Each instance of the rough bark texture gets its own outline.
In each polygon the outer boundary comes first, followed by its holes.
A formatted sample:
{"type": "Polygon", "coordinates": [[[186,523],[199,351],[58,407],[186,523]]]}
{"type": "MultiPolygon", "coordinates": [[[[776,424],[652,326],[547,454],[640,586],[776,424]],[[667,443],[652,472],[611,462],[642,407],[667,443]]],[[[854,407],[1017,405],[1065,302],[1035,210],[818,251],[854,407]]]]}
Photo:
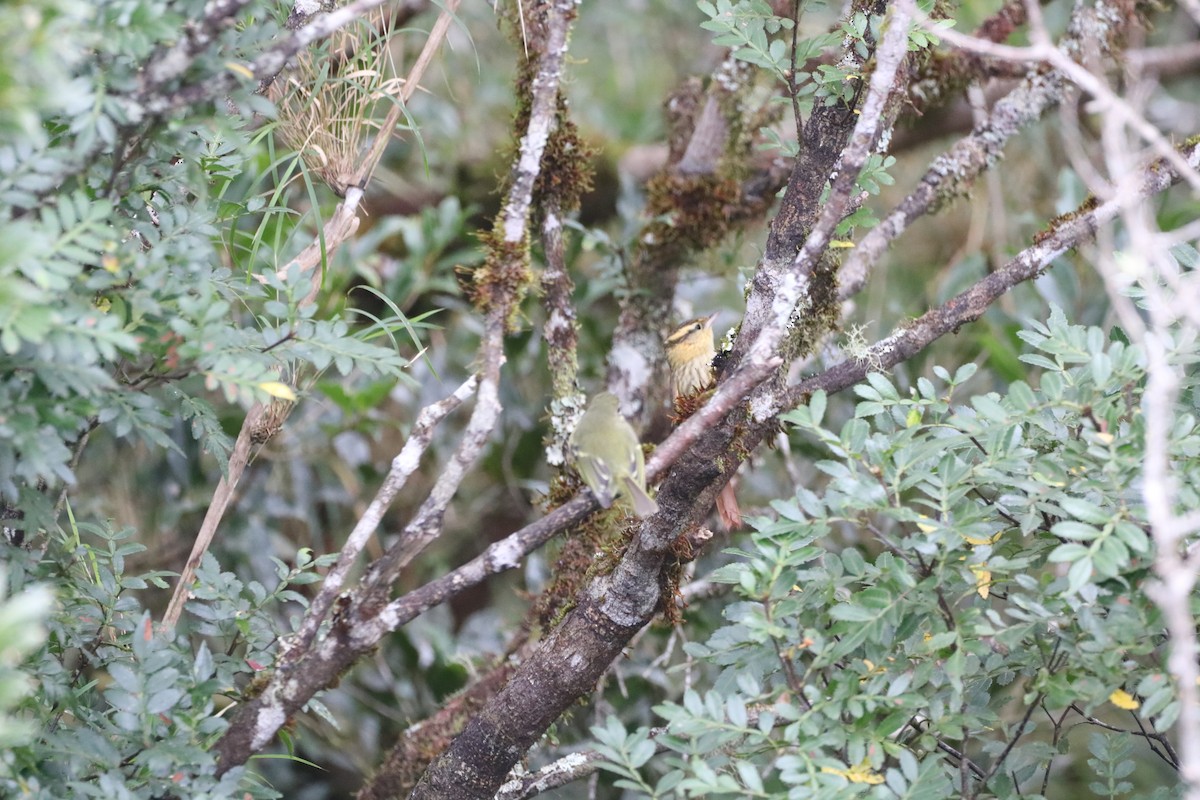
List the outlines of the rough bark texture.
{"type": "MultiPolygon", "coordinates": [[[[561,713],[590,690],[635,633],[650,621],[660,606],[660,576],[671,555],[671,544],[682,534],[698,525],[747,453],[734,443],[746,433],[747,416],[740,410],[706,431],[676,464],[658,491],[660,513],[645,520],[611,575],[598,576],[580,595],[579,603],[541,647],[524,663],[504,690],[470,724],[445,753],[434,762],[411,796],[421,800],[491,798],[525,751],[561,713]]],[[[784,200],[786,221],[776,221],[772,235],[776,248],[794,247],[803,237],[795,229],[805,231],[812,223],[817,190],[802,178],[814,174],[810,159],[799,160],[790,187],[805,197],[784,200]]],[[[825,113],[813,124],[814,136],[829,143],[817,151],[825,158],[825,170],[818,185],[823,187],[856,123],[852,109],[843,106],[840,113],[825,113]]],[[[774,420],[758,422],[759,429],[773,428],[774,420]]],[[[770,301],[759,306],[770,312],[770,301]]],[[[745,366],[754,367],[751,356],[745,366]]],[[[751,294],[762,291],[756,284],[751,294]]]]}
{"type": "MultiPolygon", "coordinates": [[[[874,346],[869,358],[847,362],[789,389],[785,384],[786,367],[837,326],[840,317],[837,266],[825,251],[839,217],[855,208],[854,181],[868,153],[888,135],[917,69],[903,44],[884,26],[884,44],[869,60],[849,51],[842,62],[863,80],[851,101],[816,108],[803,128],[803,142],[748,295],[746,319],[715,396],[662,445],[666,458],[652,458],[647,473],[670,469],[657,494],[661,512],[643,521],[610,574],[595,576],[578,594],[575,606],[428,769],[412,795],[419,798],[490,798],[529,748],[558,716],[587,694],[630,640],[661,610],[660,588],[663,571],[676,563],[671,544],[701,524],[716,496],[752,449],[775,432],[777,415],[820,388],[835,392],[861,379],[868,369],[891,366],[980,315],[1002,292],[1044,270],[1054,255],[1086,238],[1104,219],[1089,212],[1053,231],[1003,269],[874,346]],[[765,337],[774,342],[762,353],[765,337]]],[[[634,295],[623,311],[610,363],[609,384],[632,408],[645,407],[661,357],[660,329],[668,317],[680,263],[690,253],[715,243],[738,221],[760,213],[783,180],[775,165],[730,179],[721,169],[742,142],[728,113],[739,94],[736,81],[702,91],[692,84],[673,108],[687,133],[672,137],[672,164],[649,188],[674,224],[651,223],[643,232],[628,268],[634,295]]],[[[330,631],[296,660],[281,659],[288,668],[264,694],[240,708],[229,732],[218,745],[223,770],[242,761],[271,737],[284,720],[382,635],[488,573],[514,567],[526,553],[592,510],[591,501],[578,498],[493,547],[476,561],[400,599],[388,602],[386,580],[367,592],[352,592],[339,599],[330,631]]],[[[1057,100],[1050,94],[1024,115],[998,115],[963,145],[931,167],[931,174],[977,173],[991,165],[1006,139],[1057,100]]],[[[913,217],[929,214],[949,195],[942,186],[921,185],[896,226],[862,258],[873,263],[913,217]]],[[[569,15],[573,5],[542,2],[526,7],[530,30],[541,37],[550,8],[569,15]]],[[[887,3],[858,0],[852,10],[878,16],[887,10],[887,3]]],[[[1061,86],[1061,79],[1034,74],[1028,84],[1061,86]]],[[[561,59],[562,47],[539,50],[535,40],[531,59],[548,52],[561,59]]],[[[727,62],[721,69],[736,77],[741,67],[727,62]]],[[[516,252],[528,239],[506,238],[516,252]]],[[[1014,23],[1002,14],[997,30],[1014,23]]],[[[523,192],[519,206],[527,208],[531,196],[523,192]]],[[[548,84],[535,79],[531,84],[546,92],[548,84]]],[[[519,219],[510,228],[525,236],[519,219]]]]}
{"type": "Polygon", "coordinates": [[[526,662],[481,714],[477,714],[445,754],[436,761],[410,796],[416,800],[440,799],[461,800],[493,796],[517,760],[567,708],[592,689],[599,674],[617,657],[630,637],[641,627],[641,620],[619,626],[592,600],[584,600],[546,641],[539,656],[526,662]]]}

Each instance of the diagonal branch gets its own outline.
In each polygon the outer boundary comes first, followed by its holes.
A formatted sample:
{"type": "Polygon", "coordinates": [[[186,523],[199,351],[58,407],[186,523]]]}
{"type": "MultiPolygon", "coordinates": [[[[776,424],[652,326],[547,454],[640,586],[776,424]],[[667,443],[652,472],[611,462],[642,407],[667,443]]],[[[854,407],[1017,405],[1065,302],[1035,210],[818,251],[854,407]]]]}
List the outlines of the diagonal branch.
{"type": "Polygon", "coordinates": [[[376,495],[351,532],[340,552],[338,560],[327,575],[321,589],[312,602],[294,638],[294,647],[305,649],[310,645],[330,606],[343,585],[346,577],[369,538],[377,530],[385,512],[409,478],[417,469],[422,455],[431,443],[435,428],[449,414],[474,393],[478,385],[478,376],[472,376],[449,396],[427,406],[419,412],[410,435],[401,450],[393,460],[391,467],[376,495]]]}
{"type": "MultiPolygon", "coordinates": [[[[885,370],[915,355],[937,339],[981,317],[994,301],[1018,284],[1038,277],[1061,255],[1093,237],[1098,229],[1114,220],[1130,198],[1117,198],[1092,209],[1075,214],[1020,253],[1007,264],[940,306],[901,327],[869,348],[862,357],[841,362],[818,375],[803,380],[781,396],[779,405],[766,409],[772,413],[780,413],[801,403],[815,390],[840,391],[862,380],[869,372],[885,370]]],[[[1140,198],[1149,197],[1164,191],[1181,179],[1164,160],[1155,160],[1142,169],[1142,184],[1136,194],[1140,198]]],[[[1194,143],[1180,153],[1193,170],[1200,166],[1200,143],[1194,143]]]]}
{"type": "MultiPolygon", "coordinates": [[[[339,204],[321,232],[297,257],[280,267],[276,274],[281,278],[298,265],[300,273],[310,275],[310,289],[299,304],[307,307],[315,301],[320,288],[320,264],[326,263],[339,246],[355,234],[359,225],[358,210],[365,186],[397,121],[400,108],[414,93],[430,61],[444,39],[450,19],[460,0],[449,0],[449,4],[439,17],[418,58],[408,74],[399,101],[390,111],[372,149],[358,171],[355,183],[346,193],[345,201],[339,204]]],[[[291,410],[291,402],[278,400],[268,403],[256,402],[248,412],[235,443],[225,475],[220,479],[162,621],[164,629],[173,629],[182,614],[195,573],[212,542],[255,448],[274,436],[291,410]]]]}
{"type": "MultiPolygon", "coordinates": [[[[542,155],[554,124],[568,32],[576,10],[574,0],[560,0],[538,8],[545,12],[544,23],[533,28],[545,35],[536,42],[536,74],[530,83],[529,118],[521,137],[503,208],[495,224],[496,233],[491,260],[476,281],[485,285],[477,299],[486,309],[484,335],[480,347],[481,366],[475,407],[459,446],[429,495],[396,543],[368,570],[358,589],[344,596],[325,635],[317,636],[322,619],[306,620],[301,637],[282,651],[274,674],[261,693],[236,711],[229,728],[216,745],[220,773],[242,763],[271,740],[286,720],[384,634],[401,623],[402,609],[387,606],[391,585],[405,565],[441,533],[444,514],[461,481],[489,439],[500,415],[499,386],[505,328],[521,297],[524,283],[507,279],[524,273],[528,255],[528,230],[534,187],[541,170],[542,155]]],[[[492,548],[479,559],[474,575],[515,567],[512,548],[492,548]]],[[[581,500],[572,509],[581,514],[591,502],[581,500]]],[[[332,591],[322,601],[321,616],[329,609],[332,591]]],[[[440,590],[452,589],[452,584],[442,583],[440,590]]]]}

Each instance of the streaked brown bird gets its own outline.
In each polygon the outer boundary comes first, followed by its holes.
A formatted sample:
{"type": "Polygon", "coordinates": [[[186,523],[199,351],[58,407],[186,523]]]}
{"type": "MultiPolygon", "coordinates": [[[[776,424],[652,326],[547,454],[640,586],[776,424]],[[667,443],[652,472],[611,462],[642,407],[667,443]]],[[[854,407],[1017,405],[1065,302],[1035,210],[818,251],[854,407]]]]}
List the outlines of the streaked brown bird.
{"type": "Polygon", "coordinates": [[[713,360],[716,355],[712,325],[718,313],[714,313],[706,317],[697,318],[684,323],[674,330],[663,342],[671,370],[674,396],[685,397],[696,393],[714,382],[713,360]]]}
{"type": "MultiPolygon", "coordinates": [[[[711,387],[715,381],[713,361],[716,355],[712,325],[719,312],[707,316],[690,320],[677,327],[663,342],[672,377],[673,391],[677,411],[685,414],[694,413],[696,396],[711,387]]],[[[734,489],[730,482],[721,490],[716,502],[718,514],[727,531],[742,526],[742,520],[734,489]]]]}
{"type": "Polygon", "coordinates": [[[610,392],[603,392],[593,397],[569,439],[569,451],[574,464],[581,477],[603,508],[611,507],[615,499],[623,496],[629,499],[637,516],[649,516],[659,511],[657,504],[646,492],[645,481],[644,454],[636,432],[619,412],[617,397],[610,392]]]}

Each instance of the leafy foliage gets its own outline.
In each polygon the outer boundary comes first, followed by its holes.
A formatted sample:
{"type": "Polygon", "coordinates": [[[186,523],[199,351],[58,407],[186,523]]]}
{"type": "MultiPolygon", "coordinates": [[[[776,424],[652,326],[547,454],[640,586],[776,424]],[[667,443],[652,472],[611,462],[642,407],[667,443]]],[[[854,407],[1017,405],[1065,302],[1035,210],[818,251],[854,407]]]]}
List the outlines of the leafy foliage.
{"type": "MultiPolygon", "coordinates": [[[[249,781],[241,768],[216,779],[214,758],[207,748],[227,726],[218,709],[240,696],[255,673],[270,663],[278,632],[275,610],[281,603],[306,602],[292,587],[316,581],[315,568],[331,563],[302,553],[294,568],[276,561],[276,585],[271,589],[220,571],[210,555],[203,563],[188,611],[196,616],[200,643],[194,652],[185,637],[176,639],[159,634],[136,595],[150,586],[166,587],[161,570],[135,575],[125,574],[125,561],[146,549],[131,539],[132,531],[82,523],[77,531],[54,542],[42,560],[16,551],[12,564],[13,590],[23,590],[20,609],[11,600],[0,612],[0,626],[14,615],[47,614],[46,586],[55,587],[60,609],[49,619],[49,642],[29,654],[28,673],[38,675],[37,690],[19,708],[43,725],[35,737],[24,728],[0,766],[0,794],[33,798],[186,796],[190,797],[279,796],[268,788],[249,781]]],[[[26,634],[11,640],[19,650],[29,652],[28,638],[37,634],[33,619],[21,618],[26,634]]]]}
{"type": "MultiPolygon", "coordinates": [[[[97,113],[62,117],[56,104],[26,104],[26,114],[42,114],[37,125],[23,125],[0,149],[0,240],[0,407],[0,500],[35,529],[47,521],[37,494],[74,482],[73,454],[90,431],[102,425],[119,437],[139,436],[159,447],[178,447],[164,432],[175,413],[194,419],[192,430],[204,448],[222,457],[230,447],[205,393],[218,392],[228,401],[248,402],[293,394],[281,381],[294,381],[303,367],[398,379],[408,362],[396,350],[337,319],[315,320],[316,307],[299,303],[308,291],[309,278],[287,270],[289,240],[279,239],[275,250],[226,247],[222,231],[242,227],[257,215],[282,237],[303,232],[289,211],[250,193],[261,138],[249,136],[250,117],[220,116],[154,130],[135,151],[117,135],[137,117],[138,64],[177,36],[178,14],[191,10],[154,2],[131,4],[113,2],[91,7],[46,4],[38,31],[24,31],[26,43],[52,34],[94,48],[69,77],[50,70],[45,77],[69,84],[97,113]]],[[[254,48],[274,28],[257,24],[238,37],[235,50],[254,48]]],[[[225,69],[208,56],[200,56],[193,69],[225,69]]]]}
{"type": "Polygon", "coordinates": [[[274,5],[250,4],[251,24],[195,23],[218,7],[201,2],[110,0],[93,4],[49,0],[0,9],[1,37],[11,58],[0,71],[0,379],[0,506],[8,600],[0,605],[0,739],[0,795],[7,797],[186,797],[275,796],[238,768],[217,779],[210,747],[226,726],[221,713],[269,663],[282,626],[280,608],[305,601],[292,587],[316,580],[315,568],[329,564],[302,551],[294,568],[276,560],[273,588],[220,571],[211,555],[202,566],[189,610],[194,618],[177,639],[152,630],[146,601],[171,572],[127,570],[127,559],[143,564],[145,547],[130,528],[75,517],[65,498],[88,436],[141,441],[157,452],[182,453],[188,432],[223,465],[232,443],[225,426],[251,402],[295,398],[323,372],[334,371],[348,385],[362,378],[392,386],[408,379],[403,349],[421,350],[417,329],[396,311],[364,325],[335,308],[304,302],[312,280],[289,263],[324,222],[319,197],[306,215],[293,212],[289,162],[270,163],[270,105],[254,95],[256,80],[220,99],[219,114],[204,104],[164,117],[147,110],[151,100],[170,109],[172,92],[222,78],[236,59],[260,52],[279,32],[274,5]],[[178,41],[186,26],[190,36],[211,35],[219,46],[183,52],[178,41]]]}
{"type": "MultiPolygon", "coordinates": [[[[726,625],[687,652],[720,671],[711,689],[656,708],[668,729],[649,743],[644,729],[632,734],[595,729],[623,786],[650,796],[844,797],[849,793],[880,797],[948,797],[978,793],[1013,798],[1039,792],[1052,767],[1087,755],[1070,753],[1071,732],[1078,724],[1093,729],[1090,764],[1101,796],[1123,795],[1132,789],[1130,752],[1147,747],[1170,764],[1175,756],[1159,732],[1171,727],[1179,708],[1164,663],[1159,612],[1142,590],[1152,556],[1139,489],[1143,421],[1138,399],[1146,368],[1139,351],[1098,329],[1070,325],[1057,308],[1046,324],[1032,323],[1021,337],[1035,349],[1022,358],[1043,370],[1037,388],[1017,381],[1005,392],[958,398],[976,367],[935,371],[943,384],[921,379],[907,397],[877,372],[856,390],[861,402],[839,431],[827,427],[826,398],[820,393],[787,417],[797,435],[812,439],[829,455],[816,465],[829,479],[821,492],[800,488],[793,499],[773,503],[778,520],[759,519],[751,543],[713,577],[736,587],[738,599],[725,606],[726,625]],[[820,546],[837,531],[856,544],[835,552],[820,546]],[[668,754],[651,762],[654,743],[668,754]],[[644,779],[647,761],[658,779],[644,779]]],[[[1194,418],[1185,413],[1173,444],[1179,465],[1198,466],[1189,456],[1200,443],[1194,418]]],[[[1179,357],[1194,358],[1195,344],[1179,357]]]]}

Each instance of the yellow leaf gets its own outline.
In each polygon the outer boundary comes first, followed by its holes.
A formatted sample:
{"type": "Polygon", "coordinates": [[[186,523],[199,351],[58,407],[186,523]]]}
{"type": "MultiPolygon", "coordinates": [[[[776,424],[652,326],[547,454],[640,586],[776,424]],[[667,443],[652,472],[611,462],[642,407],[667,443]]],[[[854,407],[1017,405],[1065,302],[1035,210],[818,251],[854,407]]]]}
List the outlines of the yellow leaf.
{"type": "Polygon", "coordinates": [[[981,565],[971,565],[970,568],[976,579],[977,592],[982,599],[987,599],[989,595],[989,589],[991,581],[991,572],[981,565]]]}
{"type": "Polygon", "coordinates": [[[248,79],[251,79],[255,77],[253,72],[246,66],[232,61],[228,61],[224,63],[226,68],[248,79]]]}
{"type": "Polygon", "coordinates": [[[1133,696],[1121,689],[1118,689],[1109,695],[1109,700],[1117,707],[1124,710],[1134,710],[1140,707],[1140,703],[1133,696]]]}
{"type": "Polygon", "coordinates": [[[261,390],[274,397],[295,402],[297,398],[295,393],[291,387],[284,383],[277,381],[266,381],[257,385],[261,390]]]}
{"type": "Polygon", "coordinates": [[[964,540],[968,543],[974,546],[990,545],[999,539],[1003,532],[999,532],[989,537],[979,537],[967,535],[963,535],[964,540]]]}
{"type": "Polygon", "coordinates": [[[853,248],[856,246],[854,242],[849,240],[830,240],[829,247],[837,249],[844,249],[853,248]]]}
{"type": "Polygon", "coordinates": [[[845,770],[829,767],[822,767],[822,773],[839,775],[854,783],[862,783],[874,785],[884,782],[884,777],[871,771],[868,760],[864,759],[861,763],[845,770]]]}

